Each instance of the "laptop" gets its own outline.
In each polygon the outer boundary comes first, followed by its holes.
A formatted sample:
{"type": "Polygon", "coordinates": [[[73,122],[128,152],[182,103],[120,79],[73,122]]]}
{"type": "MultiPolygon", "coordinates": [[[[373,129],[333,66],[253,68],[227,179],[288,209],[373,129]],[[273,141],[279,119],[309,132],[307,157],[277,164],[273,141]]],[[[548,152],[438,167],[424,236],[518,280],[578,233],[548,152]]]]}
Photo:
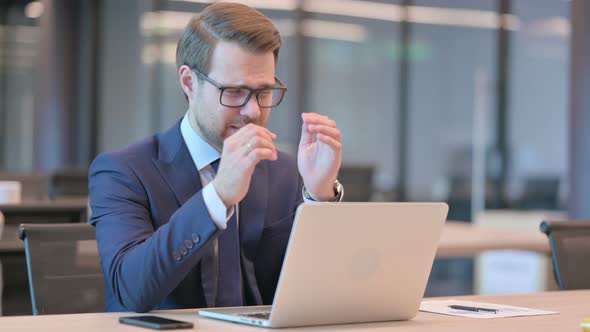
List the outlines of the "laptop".
{"type": "Polygon", "coordinates": [[[199,311],[199,316],[258,326],[275,328],[400,320],[409,320],[417,314],[424,292],[448,210],[446,203],[379,203],[343,202],[339,203],[303,203],[297,209],[287,249],[272,306],[253,306],[203,309],[199,311]]]}

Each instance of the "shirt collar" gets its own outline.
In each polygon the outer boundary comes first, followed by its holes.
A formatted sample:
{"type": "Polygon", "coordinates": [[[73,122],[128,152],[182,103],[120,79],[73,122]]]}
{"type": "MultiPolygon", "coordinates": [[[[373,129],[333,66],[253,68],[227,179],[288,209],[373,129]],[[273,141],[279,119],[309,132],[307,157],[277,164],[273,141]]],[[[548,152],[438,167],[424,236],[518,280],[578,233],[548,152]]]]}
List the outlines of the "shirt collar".
{"type": "Polygon", "coordinates": [[[195,164],[196,168],[200,171],[206,166],[220,158],[220,152],[208,143],[199,135],[195,131],[192,127],[189,121],[187,111],[181,122],[180,128],[182,137],[195,164]]]}

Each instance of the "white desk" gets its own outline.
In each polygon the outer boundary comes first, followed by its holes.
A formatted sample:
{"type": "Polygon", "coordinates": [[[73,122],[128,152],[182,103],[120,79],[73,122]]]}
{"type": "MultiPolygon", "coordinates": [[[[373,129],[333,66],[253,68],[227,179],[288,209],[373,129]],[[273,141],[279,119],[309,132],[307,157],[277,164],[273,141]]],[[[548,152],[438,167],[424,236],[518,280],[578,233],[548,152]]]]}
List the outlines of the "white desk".
{"type": "Polygon", "coordinates": [[[486,251],[501,250],[519,250],[530,251],[549,255],[550,251],[549,243],[547,237],[539,231],[535,233],[529,232],[513,232],[505,230],[492,229],[465,223],[449,221],[445,224],[437,253],[437,258],[460,257],[473,257],[486,251]]]}
{"type": "MultiPolygon", "coordinates": [[[[557,289],[553,276],[549,242],[545,234],[531,228],[531,222],[528,230],[493,228],[493,225],[483,225],[454,222],[447,222],[444,227],[437,253],[437,258],[468,257],[476,257],[475,282],[474,294],[506,294],[539,292],[557,289]]],[[[535,221],[537,229],[540,221],[535,221]]]]}
{"type": "MultiPolygon", "coordinates": [[[[514,232],[503,230],[497,230],[487,229],[481,226],[457,222],[447,222],[443,230],[437,253],[437,258],[467,257],[475,257],[483,252],[495,250],[524,250],[547,254],[550,252],[547,238],[540,232],[536,233],[514,232]]],[[[16,231],[17,225],[6,225],[0,241],[0,258],[4,255],[15,255],[24,257],[24,246],[22,242],[18,237],[16,231]]],[[[26,278],[26,274],[23,273],[21,277],[26,278]]],[[[553,279],[550,274],[548,278],[553,279]]],[[[555,287],[545,287],[551,289],[555,287]]],[[[28,295],[23,292],[23,296],[28,295]]]]}
{"type": "MultiPolygon", "coordinates": [[[[531,307],[540,309],[560,311],[558,315],[524,317],[484,320],[470,319],[426,313],[419,313],[415,319],[409,321],[343,325],[301,328],[293,331],[363,331],[380,332],[384,331],[407,332],[417,332],[476,331],[480,332],[493,331],[517,331],[521,332],[534,331],[557,331],[561,332],[574,331],[581,331],[579,325],[582,319],[589,316],[588,303],[590,299],[590,291],[572,291],[568,292],[552,292],[515,296],[480,297],[476,296],[462,297],[463,299],[531,307]]],[[[118,324],[118,317],[131,314],[111,313],[39,316],[0,317],[0,330],[4,331],[65,332],[104,332],[133,331],[137,332],[150,330],[118,324]]],[[[262,328],[252,327],[200,318],[195,314],[196,310],[164,311],[158,314],[169,318],[193,322],[197,331],[271,331],[262,328]]],[[[288,331],[293,329],[282,329],[276,331],[288,331]]]]}
{"type": "MultiPolygon", "coordinates": [[[[490,229],[481,226],[458,222],[449,221],[444,226],[436,256],[440,258],[461,257],[473,257],[486,251],[499,250],[519,250],[530,251],[545,254],[550,254],[550,249],[547,237],[539,231],[538,233],[513,232],[502,230],[490,229]]],[[[0,253],[5,252],[24,252],[24,246],[22,242],[18,237],[16,232],[17,226],[13,225],[6,225],[0,243],[0,253]]]]}

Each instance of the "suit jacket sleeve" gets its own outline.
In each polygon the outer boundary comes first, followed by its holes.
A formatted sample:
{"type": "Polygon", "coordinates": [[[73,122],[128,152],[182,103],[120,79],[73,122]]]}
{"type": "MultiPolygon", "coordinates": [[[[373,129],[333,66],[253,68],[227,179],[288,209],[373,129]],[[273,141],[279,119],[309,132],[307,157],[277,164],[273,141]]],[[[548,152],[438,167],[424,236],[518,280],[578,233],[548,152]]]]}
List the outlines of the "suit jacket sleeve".
{"type": "Polygon", "coordinates": [[[90,223],[96,227],[96,233],[106,287],[115,294],[122,305],[132,311],[143,312],[153,309],[181,282],[200,259],[206,246],[212,245],[213,240],[219,233],[206,208],[201,190],[184,203],[171,217],[169,221],[156,230],[150,215],[148,200],[149,194],[133,169],[112,155],[106,154],[98,157],[90,167],[90,190],[91,214],[90,223]]]}

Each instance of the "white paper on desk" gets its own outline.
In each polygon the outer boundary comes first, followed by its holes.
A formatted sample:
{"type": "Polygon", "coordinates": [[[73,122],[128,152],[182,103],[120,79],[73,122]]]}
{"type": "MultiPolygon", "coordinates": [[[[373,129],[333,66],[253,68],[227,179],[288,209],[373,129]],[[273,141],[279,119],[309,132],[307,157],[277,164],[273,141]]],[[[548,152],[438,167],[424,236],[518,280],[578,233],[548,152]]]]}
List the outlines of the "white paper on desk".
{"type": "Polygon", "coordinates": [[[560,312],[533,309],[529,308],[505,305],[467,301],[455,300],[433,300],[423,301],[420,306],[420,311],[449,315],[464,317],[483,319],[499,318],[525,316],[544,315],[557,314],[560,312]],[[497,310],[497,313],[492,313],[483,311],[475,312],[462,310],[452,309],[448,306],[457,305],[495,309],[497,310]]]}

